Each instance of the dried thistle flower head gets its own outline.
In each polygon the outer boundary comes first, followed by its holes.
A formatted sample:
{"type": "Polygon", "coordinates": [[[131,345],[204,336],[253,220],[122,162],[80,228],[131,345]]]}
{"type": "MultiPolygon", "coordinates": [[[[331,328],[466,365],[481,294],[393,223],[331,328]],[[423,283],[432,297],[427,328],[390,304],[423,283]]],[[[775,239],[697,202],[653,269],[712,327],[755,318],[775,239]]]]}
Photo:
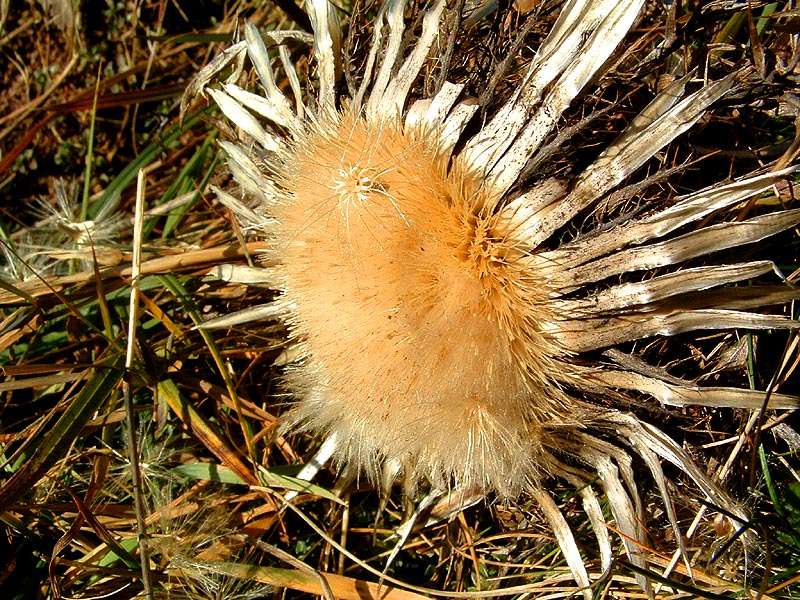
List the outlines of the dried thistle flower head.
{"type": "Polygon", "coordinates": [[[271,214],[276,218],[274,255],[281,258],[275,273],[293,306],[288,320],[306,356],[292,373],[292,380],[306,395],[293,417],[316,430],[336,432],[344,444],[347,458],[376,475],[386,459],[400,462],[411,477],[422,477],[444,486],[452,477],[459,486],[489,488],[512,494],[535,467],[530,447],[540,442],[543,423],[564,408],[565,399],[548,374],[562,372],[565,379],[572,375],[557,362],[565,350],[544,326],[554,321],[546,280],[528,266],[529,253],[509,234],[506,222],[496,209],[498,196],[475,172],[440,148],[437,131],[404,126],[396,119],[364,117],[349,111],[295,144],[292,157],[280,171],[292,200],[276,202],[271,214]]]}
{"type": "Polygon", "coordinates": [[[1,240],[0,249],[5,265],[0,262],[0,272],[6,272],[11,279],[22,281],[39,277],[51,273],[64,273],[77,262],[88,269],[97,263],[119,262],[119,251],[113,247],[119,239],[125,227],[124,215],[114,212],[114,207],[107,207],[91,220],[82,215],[81,203],[75,201],[75,189],[62,180],[55,180],[52,187],[55,202],[43,198],[31,211],[38,221],[32,226],[22,228],[8,240],[1,240]]]}
{"type": "MultiPolygon", "coordinates": [[[[478,124],[478,103],[464,95],[464,85],[445,82],[430,96],[415,97],[429,57],[447,49],[438,35],[446,4],[438,0],[427,9],[407,50],[403,0],[388,0],[380,6],[359,87],[347,97],[339,96],[341,35],[332,6],[323,0],[309,1],[318,82],[315,100],[307,102],[284,43],[298,32],[264,33],[279,49],[282,68],[294,96],[295,107],[277,86],[264,39],[251,24],[245,28],[245,38],[204,69],[187,92],[187,98],[205,89],[239,130],[240,142],[222,142],[242,194],[219,193],[220,200],[238,214],[246,227],[269,242],[267,275],[281,294],[275,305],[247,313],[285,317],[299,356],[286,377],[298,396],[289,424],[334,438],[337,458],[377,478],[385,470],[399,469],[406,481],[515,494],[526,488],[536,497],[554,528],[577,582],[588,587],[588,578],[573,538],[543,482],[554,475],[578,486],[608,568],[611,554],[599,502],[589,482],[598,478],[632,561],[640,566],[641,506],[628,452],[640,455],[655,478],[680,544],[680,537],[660,461],[675,463],[718,505],[742,514],[669,437],[636,417],[591,400],[640,391],[670,405],[761,406],[763,393],[732,388],[702,388],[647,366],[639,357],[610,352],[606,363],[597,362],[595,352],[639,339],[710,329],[798,328],[796,320],[747,311],[798,296],[796,290],[770,285],[757,295],[707,291],[770,273],[774,266],[767,261],[682,267],[684,262],[772,236],[800,223],[800,209],[772,212],[733,222],[729,210],[761,194],[796,170],[790,166],[682,196],[666,207],[658,201],[627,213],[612,192],[623,188],[636,170],[692,125],[734,85],[736,73],[687,94],[692,72],[677,78],[571,183],[542,178],[531,186],[521,178],[531,161],[546,161],[561,115],[601,70],[635,22],[644,0],[568,1],[512,94],[478,124]],[[581,235],[569,235],[569,225],[601,203],[616,217],[581,235]],[[256,94],[236,86],[246,54],[256,69],[263,93],[256,94]],[[208,83],[231,61],[238,67],[222,87],[208,83]]],[[[797,407],[797,399],[774,393],[771,408],[797,407]]]]}

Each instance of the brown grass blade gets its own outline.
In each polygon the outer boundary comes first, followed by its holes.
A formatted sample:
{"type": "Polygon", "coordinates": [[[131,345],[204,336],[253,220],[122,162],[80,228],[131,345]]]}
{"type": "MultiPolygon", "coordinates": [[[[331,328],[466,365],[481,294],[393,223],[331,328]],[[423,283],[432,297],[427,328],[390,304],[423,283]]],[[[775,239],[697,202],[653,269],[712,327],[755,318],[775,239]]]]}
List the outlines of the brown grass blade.
{"type": "Polygon", "coordinates": [[[254,485],[259,483],[257,478],[241,459],[238,453],[218,434],[213,426],[202,418],[200,414],[183,398],[174,382],[168,379],[158,383],[158,392],[172,410],[192,432],[204,446],[240,477],[244,481],[254,485]]]}
{"type": "MultiPolygon", "coordinates": [[[[172,254],[151,259],[142,263],[140,274],[144,275],[181,272],[221,262],[228,262],[232,259],[243,258],[246,254],[254,254],[266,248],[265,242],[253,242],[247,244],[245,249],[239,243],[172,254]]],[[[96,275],[93,270],[52,278],[46,284],[36,281],[20,285],[20,291],[36,297],[58,292],[68,286],[93,283],[96,275]]],[[[131,274],[131,266],[125,266],[100,270],[100,274],[104,280],[129,278],[131,274]]],[[[17,303],[23,298],[18,294],[8,291],[0,295],[0,305],[17,303]]]]}
{"type": "Polygon", "coordinates": [[[554,335],[567,348],[576,352],[581,352],[603,348],[629,341],[661,335],[670,336],[685,332],[702,330],[739,329],[800,329],[800,321],[795,321],[785,317],[729,310],[707,309],[703,310],[689,310],[664,313],[653,312],[600,319],[592,319],[569,321],[562,324],[554,335]]]}
{"type": "Polygon", "coordinates": [[[77,395],[55,423],[46,431],[38,431],[29,442],[27,450],[29,456],[19,468],[0,488],[0,507],[7,507],[32,489],[34,485],[64,454],[96,410],[102,406],[119,382],[122,376],[121,357],[114,356],[97,366],[90,380],[77,395]]]}
{"type": "Polygon", "coordinates": [[[389,586],[329,573],[319,573],[319,576],[296,569],[285,569],[227,562],[215,562],[202,565],[214,572],[234,577],[269,584],[277,587],[291,589],[315,595],[324,595],[324,589],[318,577],[324,577],[335,597],[341,600],[367,600],[371,599],[394,600],[420,600],[426,597],[419,594],[389,586]]]}

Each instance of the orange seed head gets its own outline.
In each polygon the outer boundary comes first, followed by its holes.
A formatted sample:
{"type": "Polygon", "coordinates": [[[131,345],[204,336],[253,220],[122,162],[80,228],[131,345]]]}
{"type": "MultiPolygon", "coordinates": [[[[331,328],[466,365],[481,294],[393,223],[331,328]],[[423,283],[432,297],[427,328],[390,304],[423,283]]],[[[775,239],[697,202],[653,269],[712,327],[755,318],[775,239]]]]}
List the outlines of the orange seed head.
{"type": "Polygon", "coordinates": [[[544,414],[554,411],[560,397],[543,373],[559,351],[541,328],[548,321],[547,286],[526,267],[527,254],[507,238],[495,213],[493,194],[456,161],[453,165],[436,144],[437,137],[422,131],[405,131],[397,122],[371,122],[362,117],[346,114],[309,132],[285,159],[281,175],[286,194],[271,213],[280,223],[275,233],[274,257],[287,301],[293,306],[289,326],[305,357],[289,377],[303,396],[291,419],[314,431],[336,432],[342,442],[341,460],[356,464],[375,477],[385,461],[401,465],[412,482],[425,477],[435,484],[474,485],[512,494],[535,467],[531,458],[544,414]]]}

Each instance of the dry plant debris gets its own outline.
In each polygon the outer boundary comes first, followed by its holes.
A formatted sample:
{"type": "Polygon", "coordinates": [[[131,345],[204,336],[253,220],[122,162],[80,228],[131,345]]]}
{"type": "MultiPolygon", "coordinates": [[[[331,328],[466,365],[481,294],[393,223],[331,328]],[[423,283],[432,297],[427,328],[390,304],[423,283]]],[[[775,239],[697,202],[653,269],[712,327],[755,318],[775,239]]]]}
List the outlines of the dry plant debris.
{"type": "Polygon", "coordinates": [[[1,446],[0,515],[4,530],[0,595],[12,598],[249,598],[317,595],[328,598],[502,597],[796,597],[800,574],[800,483],[797,465],[796,407],[798,238],[796,210],[798,18],[792,3],[530,2],[510,6],[468,2],[307,4],[308,19],[293,2],[152,2],[79,6],[68,2],[29,3],[0,12],[0,49],[13,65],[0,92],[0,186],[7,200],[0,222],[4,263],[0,289],[1,446]],[[133,236],[134,178],[142,171],[147,184],[141,235],[133,236]],[[149,559],[142,565],[135,501],[142,504],[149,559]],[[142,247],[137,303],[130,303],[136,244],[142,247]],[[134,485],[128,452],[133,437],[142,481],[134,485]],[[129,323],[137,342],[129,369],[124,366],[129,323]]]}

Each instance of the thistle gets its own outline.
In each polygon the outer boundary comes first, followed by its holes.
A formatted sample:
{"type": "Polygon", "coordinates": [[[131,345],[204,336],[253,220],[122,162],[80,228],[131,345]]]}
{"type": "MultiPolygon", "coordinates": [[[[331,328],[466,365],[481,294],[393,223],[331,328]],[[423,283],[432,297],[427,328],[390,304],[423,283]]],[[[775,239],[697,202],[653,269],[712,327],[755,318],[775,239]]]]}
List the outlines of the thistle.
{"type": "MultiPolygon", "coordinates": [[[[286,369],[286,383],[298,399],[286,418],[287,426],[333,439],[334,457],[377,481],[401,477],[410,491],[424,481],[435,489],[477,490],[512,497],[526,490],[537,499],[553,528],[576,580],[590,599],[589,578],[569,528],[547,489],[553,477],[577,486],[600,546],[604,570],[611,564],[610,544],[593,479],[606,495],[631,562],[643,567],[641,506],[630,455],[640,456],[655,480],[681,548],[683,542],[660,462],[668,461],[689,475],[714,504],[743,520],[743,512],[667,435],[632,414],[608,407],[614,401],[642,392],[665,404],[761,408],[765,392],[735,388],[699,387],[616,349],[627,342],[703,330],[798,329],[797,320],[751,311],[797,297],[797,289],[781,285],[717,289],[775,272],[771,261],[696,264],[701,257],[768,238],[800,224],[800,209],[780,210],[733,221],[732,210],[762,195],[797,170],[778,168],[683,195],[667,205],[655,198],[629,212],[620,204],[627,187],[637,184],[636,170],[693,125],[737,84],[738,71],[687,94],[694,72],[679,74],[573,182],[529,175],[531,167],[548,160],[562,114],[599,75],[636,21],[644,0],[568,1],[512,92],[483,114],[460,82],[432,85],[428,62],[447,51],[439,34],[446,12],[443,0],[430,4],[408,49],[404,1],[388,0],[379,7],[359,84],[342,96],[342,37],[334,9],[324,0],[310,0],[308,9],[314,29],[315,85],[303,89],[284,43],[299,32],[264,32],[267,41],[275,45],[292,100],[279,89],[265,40],[252,24],[245,27],[245,37],[203,70],[186,94],[207,93],[238,130],[239,140],[221,142],[240,190],[217,193],[251,234],[268,242],[263,275],[280,294],[274,304],[246,311],[237,321],[266,316],[286,321],[297,359],[286,369]],[[256,70],[261,89],[258,94],[237,85],[246,57],[256,70]],[[593,228],[576,235],[574,225],[594,211],[593,228]],[[231,62],[237,69],[219,86],[214,77],[231,62]]],[[[796,408],[797,397],[771,393],[768,408],[796,408]]]]}
{"type": "Polygon", "coordinates": [[[45,274],[68,272],[70,265],[78,264],[89,269],[96,264],[112,264],[120,260],[120,251],[114,248],[125,226],[124,216],[110,209],[103,211],[92,220],[81,217],[81,206],[74,201],[73,190],[62,180],[56,180],[53,185],[55,203],[42,199],[32,212],[38,218],[34,226],[23,228],[11,239],[0,245],[3,261],[0,265],[0,272],[4,272],[12,280],[24,281],[38,278],[45,274]]]}

